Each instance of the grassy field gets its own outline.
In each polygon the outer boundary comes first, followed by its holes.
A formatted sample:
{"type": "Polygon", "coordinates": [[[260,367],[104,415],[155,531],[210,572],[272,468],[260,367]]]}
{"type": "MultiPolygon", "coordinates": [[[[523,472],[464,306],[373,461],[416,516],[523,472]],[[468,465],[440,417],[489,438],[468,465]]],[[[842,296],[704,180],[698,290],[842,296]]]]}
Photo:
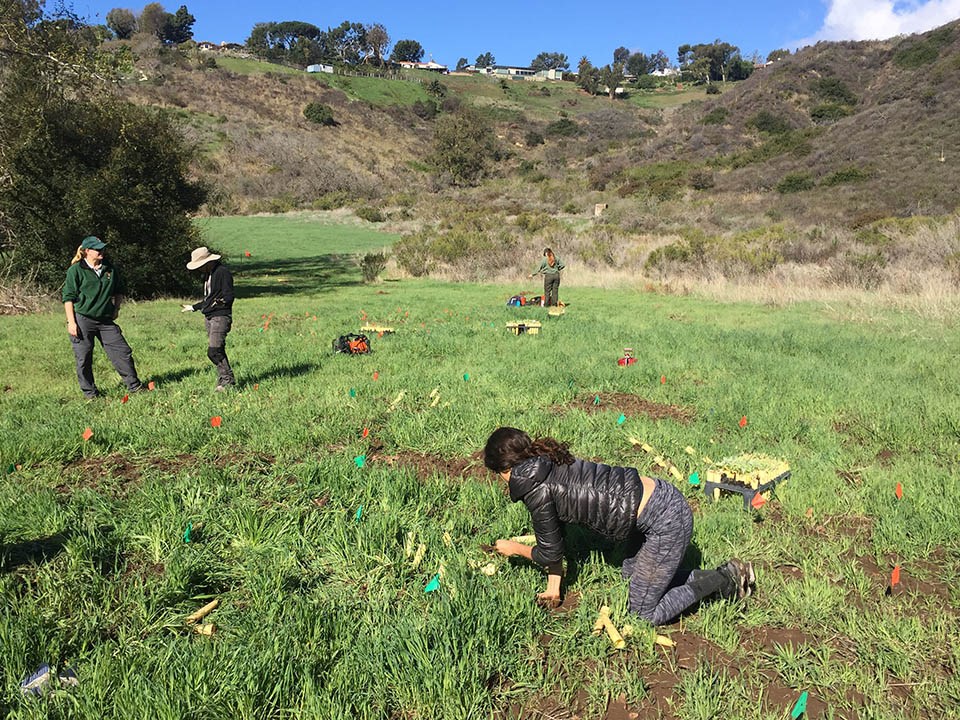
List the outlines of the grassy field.
{"type": "Polygon", "coordinates": [[[204,220],[209,244],[228,253],[239,293],[228,348],[240,384],[233,394],[216,394],[200,316],[180,313],[177,299],[126,305],[120,320],[144,378],[157,388],[123,402],[123,387],[99,350],[94,368],[105,399],[87,404],[78,391],[61,313],[0,319],[0,470],[9,471],[0,485],[0,714],[13,718],[623,718],[785,718],[806,690],[808,718],[947,718],[960,703],[960,546],[960,472],[960,404],[956,392],[956,325],[882,310],[856,321],[841,306],[810,303],[781,308],[561,286],[569,310],[561,319],[503,304],[511,294],[537,286],[451,285],[422,280],[363,285],[353,257],[393,241],[364,227],[305,225],[302,217],[204,220]],[[629,616],[614,549],[589,552],[584,534],[568,533],[570,578],[562,611],[547,614],[532,603],[544,579],[534,567],[485,557],[479,544],[531,531],[523,504],[512,505],[476,455],[490,432],[502,423],[567,440],[575,454],[665,474],[630,438],[647,442],[679,469],[697,521],[689,561],[711,568],[734,554],[755,562],[758,592],[744,606],[715,602],[661,631],[678,644],[670,649],[653,644],[651,630],[629,616]],[[794,473],[765,507],[747,513],[736,497],[710,504],[686,477],[745,451],[788,460],[794,473]],[[17,684],[44,662],[76,669],[80,684],[42,698],[22,698],[17,684]],[[372,355],[334,356],[331,340],[367,322],[393,326],[397,332],[372,339],[372,355]],[[589,632],[602,604],[637,630],[622,652],[589,632]],[[183,619],[215,597],[213,636],[198,635],[183,619]],[[543,320],[542,334],[514,336],[503,325],[523,317],[543,320]],[[640,362],[626,370],[615,365],[624,345],[633,347],[640,362]],[[901,570],[899,586],[886,593],[894,566],[901,570]],[[489,577],[476,568],[492,561],[498,571],[489,577]],[[424,591],[439,573],[439,590],[424,591]]]}

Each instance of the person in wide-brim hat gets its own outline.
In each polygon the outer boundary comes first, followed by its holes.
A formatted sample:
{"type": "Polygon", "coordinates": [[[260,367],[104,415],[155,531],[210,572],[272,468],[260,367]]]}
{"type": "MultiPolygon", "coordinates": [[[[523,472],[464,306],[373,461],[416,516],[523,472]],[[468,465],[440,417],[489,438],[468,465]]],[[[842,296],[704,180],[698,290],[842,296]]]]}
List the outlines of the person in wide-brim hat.
{"type": "Polygon", "coordinates": [[[232,326],[232,310],[234,299],[233,278],[229,270],[220,262],[221,255],[211,252],[205,245],[192,250],[190,261],[185,266],[190,270],[201,270],[204,276],[204,299],[198,303],[182,305],[182,312],[201,311],[205,318],[205,325],[208,336],[208,357],[217,369],[218,376],[216,390],[222,391],[235,384],[235,377],[225,350],[225,340],[232,326]]]}
{"type": "Polygon", "coordinates": [[[205,246],[201,246],[192,251],[190,261],[186,264],[187,270],[195,270],[201,268],[207,263],[221,259],[221,255],[213,253],[205,246]]]}

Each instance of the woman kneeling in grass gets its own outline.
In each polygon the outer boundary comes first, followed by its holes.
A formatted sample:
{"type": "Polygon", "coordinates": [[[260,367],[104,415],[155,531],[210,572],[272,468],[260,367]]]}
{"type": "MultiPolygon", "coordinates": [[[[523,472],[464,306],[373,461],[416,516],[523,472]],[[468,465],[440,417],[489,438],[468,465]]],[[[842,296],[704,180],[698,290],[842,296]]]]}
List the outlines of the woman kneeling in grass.
{"type": "Polygon", "coordinates": [[[629,581],[629,609],[655,625],[667,624],[701,601],[714,596],[726,599],[741,599],[749,595],[755,579],[752,565],[733,558],[714,570],[694,570],[683,585],[670,587],[692,537],[693,516],[685,497],[668,481],[642,476],[632,467],[614,467],[573,458],[566,445],[552,438],[531,439],[524,431],[503,426],[492,433],[485,446],[484,464],[507,481],[512,501],[523,501],[530,513],[536,539],[535,547],[504,539],[496,541],[495,550],[505,556],[520,556],[544,566],[548,574],[547,590],[537,596],[538,603],[549,608],[559,605],[564,554],[563,525],[568,522],[582,525],[615,542],[626,541],[637,550],[623,561],[622,576],[629,581]]]}

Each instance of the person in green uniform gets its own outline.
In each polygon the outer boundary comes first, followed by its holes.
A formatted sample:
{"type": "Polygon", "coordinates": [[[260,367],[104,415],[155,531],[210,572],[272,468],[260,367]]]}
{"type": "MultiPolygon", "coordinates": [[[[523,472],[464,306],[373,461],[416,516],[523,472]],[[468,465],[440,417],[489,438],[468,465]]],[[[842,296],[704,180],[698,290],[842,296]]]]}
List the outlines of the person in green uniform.
{"type": "Polygon", "coordinates": [[[558,305],[558,292],[560,281],[560,272],[565,268],[564,264],[555,255],[551,248],[545,248],[543,252],[544,259],[542,260],[538,269],[528,277],[532,278],[538,274],[544,275],[544,285],[543,306],[554,306],[558,305]]]}
{"type": "Polygon", "coordinates": [[[83,239],[67,271],[62,293],[68,334],[75,354],[77,374],[81,391],[86,398],[93,399],[100,395],[93,376],[93,355],[94,341],[98,339],[108,358],[131,393],[139,392],[143,387],[136,371],[132,351],[116,322],[122,301],[123,283],[116,269],[104,256],[105,243],[96,237],[90,236],[83,239]]]}

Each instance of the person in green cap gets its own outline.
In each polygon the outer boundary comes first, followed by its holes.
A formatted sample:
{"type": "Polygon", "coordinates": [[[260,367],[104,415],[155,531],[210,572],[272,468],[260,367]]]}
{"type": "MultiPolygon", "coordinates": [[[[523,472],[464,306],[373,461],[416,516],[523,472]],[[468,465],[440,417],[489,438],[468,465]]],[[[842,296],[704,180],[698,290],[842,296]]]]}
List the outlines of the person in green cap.
{"type": "Polygon", "coordinates": [[[142,384],[137,374],[131,349],[115,321],[119,313],[124,288],[117,269],[104,257],[105,243],[95,236],[89,236],[83,239],[67,271],[62,293],[68,334],[75,354],[77,374],[81,391],[87,399],[94,399],[100,394],[93,377],[93,355],[94,341],[99,339],[105,353],[131,393],[141,392],[142,384]]]}
{"type": "Polygon", "coordinates": [[[542,274],[544,277],[544,292],[542,305],[547,306],[555,306],[559,304],[558,294],[560,279],[560,272],[566,267],[556,256],[551,248],[545,248],[543,251],[543,258],[538,269],[529,275],[531,279],[537,274],[542,274]]]}

